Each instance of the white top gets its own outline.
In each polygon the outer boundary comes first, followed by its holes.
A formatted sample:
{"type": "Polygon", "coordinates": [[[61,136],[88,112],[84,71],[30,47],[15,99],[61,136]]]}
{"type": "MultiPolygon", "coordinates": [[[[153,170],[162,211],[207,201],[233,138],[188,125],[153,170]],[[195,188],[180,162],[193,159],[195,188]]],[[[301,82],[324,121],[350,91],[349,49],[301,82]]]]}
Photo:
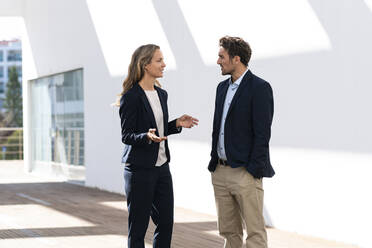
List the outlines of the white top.
{"type": "MultiPolygon", "coordinates": [[[[159,97],[156,90],[150,91],[145,90],[145,93],[152,109],[155,119],[159,136],[162,137],[164,136],[164,126],[163,113],[159,97]]],[[[161,141],[159,145],[158,157],[155,166],[160,166],[164,164],[167,160],[166,154],[165,151],[165,141],[161,141]]]]}

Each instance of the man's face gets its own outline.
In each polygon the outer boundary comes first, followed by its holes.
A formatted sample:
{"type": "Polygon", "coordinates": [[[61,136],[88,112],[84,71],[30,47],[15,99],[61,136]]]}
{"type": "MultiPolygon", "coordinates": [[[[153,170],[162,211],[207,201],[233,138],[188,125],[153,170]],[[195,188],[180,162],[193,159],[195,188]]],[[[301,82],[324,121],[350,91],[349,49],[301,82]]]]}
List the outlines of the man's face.
{"type": "Polygon", "coordinates": [[[222,47],[220,47],[220,51],[219,49],[217,64],[220,66],[222,75],[231,75],[235,68],[235,67],[232,60],[231,60],[229,55],[227,51],[222,47]]]}

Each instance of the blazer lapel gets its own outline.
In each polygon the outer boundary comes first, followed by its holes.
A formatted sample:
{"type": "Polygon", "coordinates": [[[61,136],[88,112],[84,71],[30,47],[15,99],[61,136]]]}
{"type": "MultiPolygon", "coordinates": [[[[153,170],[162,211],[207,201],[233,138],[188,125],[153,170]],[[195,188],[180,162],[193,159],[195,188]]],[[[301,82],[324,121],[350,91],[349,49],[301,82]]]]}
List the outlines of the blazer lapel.
{"type": "Polygon", "coordinates": [[[152,124],[155,129],[156,127],[156,132],[158,131],[158,127],[157,127],[153,111],[152,110],[151,106],[143,89],[137,84],[133,87],[137,87],[137,89],[144,104],[146,111],[147,112],[150,119],[151,123],[152,124]]]}
{"type": "Polygon", "coordinates": [[[232,100],[226,116],[226,120],[227,119],[232,109],[236,103],[244,89],[249,83],[250,81],[249,79],[251,78],[252,74],[250,70],[244,75],[244,76],[232,100]]]}

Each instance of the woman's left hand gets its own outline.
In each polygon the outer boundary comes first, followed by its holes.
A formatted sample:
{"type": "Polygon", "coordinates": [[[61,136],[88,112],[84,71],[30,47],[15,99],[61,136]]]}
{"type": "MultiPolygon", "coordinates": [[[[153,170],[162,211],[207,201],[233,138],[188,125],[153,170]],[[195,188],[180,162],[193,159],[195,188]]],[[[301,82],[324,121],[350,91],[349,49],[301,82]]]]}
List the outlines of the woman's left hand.
{"type": "Polygon", "coordinates": [[[196,125],[198,125],[198,122],[199,120],[191,116],[184,114],[186,115],[183,115],[177,119],[176,124],[177,128],[178,127],[182,126],[180,127],[190,128],[196,125]]]}

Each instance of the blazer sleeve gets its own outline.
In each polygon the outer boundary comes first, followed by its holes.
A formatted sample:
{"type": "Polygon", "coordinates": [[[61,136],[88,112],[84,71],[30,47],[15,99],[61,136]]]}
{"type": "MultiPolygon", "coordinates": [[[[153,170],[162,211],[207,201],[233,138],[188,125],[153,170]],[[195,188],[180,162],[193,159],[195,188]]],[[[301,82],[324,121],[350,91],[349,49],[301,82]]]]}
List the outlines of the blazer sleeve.
{"type": "Polygon", "coordinates": [[[253,144],[250,162],[250,166],[253,170],[252,171],[258,174],[252,176],[259,176],[264,169],[265,165],[269,160],[269,142],[271,135],[271,127],[273,115],[274,108],[273,101],[273,95],[271,87],[266,81],[264,83],[257,85],[255,91],[253,95],[252,104],[252,115],[253,137],[253,144]]]}
{"type": "Polygon", "coordinates": [[[176,127],[176,123],[177,119],[172,120],[174,121],[168,122],[168,135],[177,134],[181,132],[182,131],[182,127],[176,127]]]}
{"type": "Polygon", "coordinates": [[[122,142],[127,145],[138,146],[145,145],[149,144],[147,136],[147,132],[141,133],[136,132],[136,125],[138,116],[138,112],[137,108],[140,104],[135,100],[138,100],[135,95],[124,94],[121,99],[119,112],[121,120],[121,126],[122,142]]]}

